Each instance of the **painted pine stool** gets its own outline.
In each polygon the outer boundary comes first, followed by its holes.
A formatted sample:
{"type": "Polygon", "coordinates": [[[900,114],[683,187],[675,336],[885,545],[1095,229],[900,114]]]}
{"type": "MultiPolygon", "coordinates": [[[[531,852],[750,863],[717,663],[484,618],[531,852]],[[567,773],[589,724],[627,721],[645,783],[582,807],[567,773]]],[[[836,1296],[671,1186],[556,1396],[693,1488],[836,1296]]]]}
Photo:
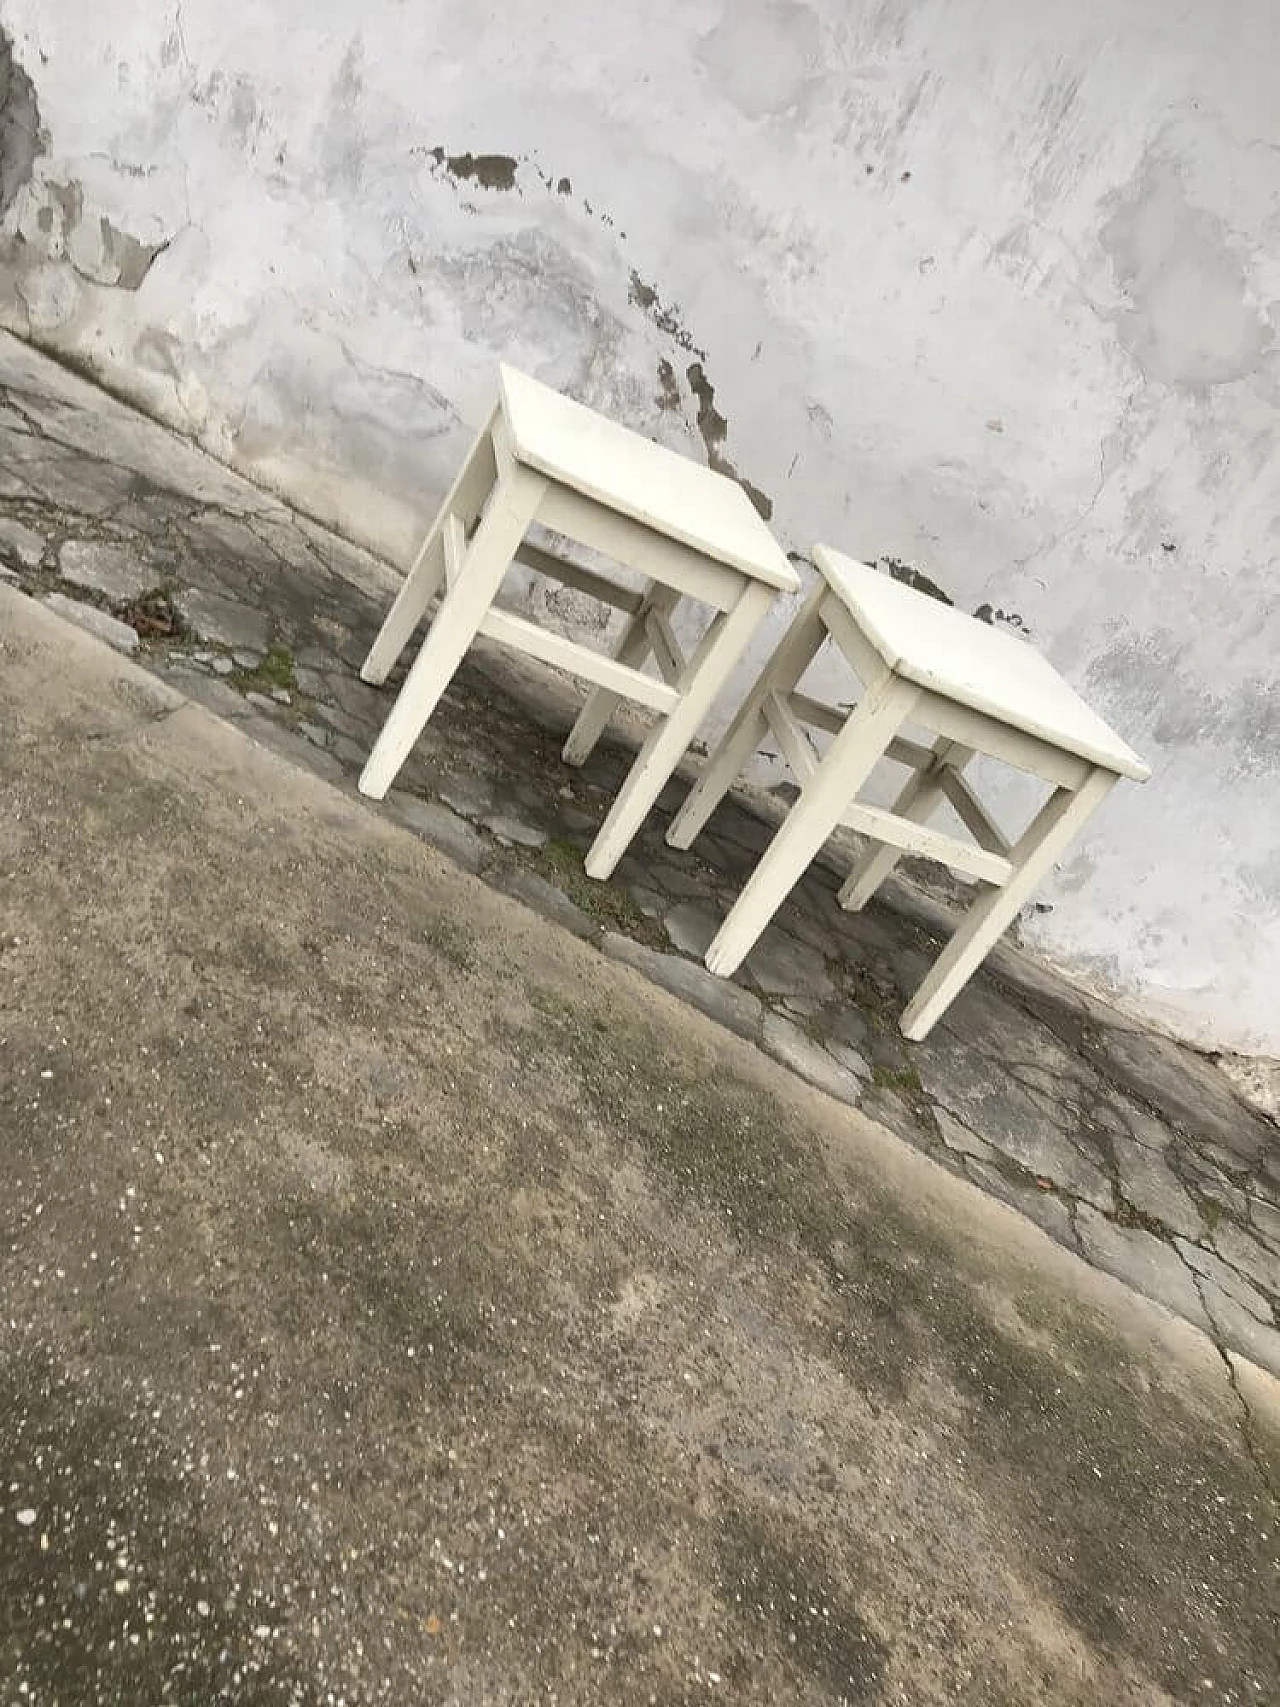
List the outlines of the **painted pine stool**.
{"type": "Polygon", "coordinates": [[[361,669],[364,681],[383,683],[438,591],[443,598],[359,780],[360,792],[379,800],[391,785],[471,644],[481,634],[594,684],[562,750],[566,762],[580,766],[592,751],[620,699],[632,700],[659,713],[585,860],[591,877],[609,877],[779,593],[799,591],[799,577],[738,484],[603,417],[507,366],[502,366],[498,402],[463,464],[361,669]],[[494,605],[506,571],[515,561],[626,612],[629,619],[610,657],[494,605]],[[641,573],[646,584],[640,592],[525,540],[534,523],[641,573]],[[683,656],[670,619],[684,598],[710,605],[716,613],[690,657],[683,656]],[[658,674],[643,670],[651,654],[658,674]]]}
{"type": "Polygon", "coordinates": [[[769,730],[802,789],[707,951],[706,965],[722,977],[734,973],[825,841],[842,824],[862,834],[871,843],[839,892],[840,905],[852,911],[863,906],[905,852],[924,855],[989,884],[973,903],[901,1017],[901,1030],[913,1041],[926,1036],[1053,864],[1059,859],[1121,776],[1143,782],[1150,773],[1143,761],[1102,721],[1032,646],[822,545],[813,553],[820,577],[669,828],[668,843],[687,849],[769,730]],[[1011,843],[962,774],[976,753],[991,755],[1049,783],[1051,792],[1026,829],[1011,843]],[[833,709],[796,689],[816,653],[830,639],[862,682],[863,699],[849,711],[833,709]],[[855,797],[882,757],[910,766],[912,775],[888,810],[860,802],[855,797]],[[929,815],[945,798],[973,837],[972,843],[926,826],[929,815]],[[929,746],[900,733],[905,723],[927,726],[938,738],[929,746]],[[821,755],[807,730],[823,730],[833,739],[821,755]]]}

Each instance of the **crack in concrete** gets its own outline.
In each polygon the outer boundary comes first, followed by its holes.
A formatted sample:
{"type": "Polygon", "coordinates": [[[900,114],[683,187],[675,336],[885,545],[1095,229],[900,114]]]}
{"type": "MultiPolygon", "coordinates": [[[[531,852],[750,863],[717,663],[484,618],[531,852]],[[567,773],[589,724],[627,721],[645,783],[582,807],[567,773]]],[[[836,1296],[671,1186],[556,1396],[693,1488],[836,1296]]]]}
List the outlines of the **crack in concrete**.
{"type": "Polygon", "coordinates": [[[1208,1336],[1223,1364],[1228,1385],[1240,1410],[1240,1432],[1246,1453],[1262,1487],[1274,1510],[1276,1517],[1280,1520],[1280,1491],[1275,1484],[1255,1438],[1253,1412],[1240,1386],[1234,1359],[1240,1354],[1234,1353],[1225,1346],[1221,1328],[1206,1295],[1201,1276],[1178,1254],[1191,1278],[1213,1331],[1208,1336]]]}

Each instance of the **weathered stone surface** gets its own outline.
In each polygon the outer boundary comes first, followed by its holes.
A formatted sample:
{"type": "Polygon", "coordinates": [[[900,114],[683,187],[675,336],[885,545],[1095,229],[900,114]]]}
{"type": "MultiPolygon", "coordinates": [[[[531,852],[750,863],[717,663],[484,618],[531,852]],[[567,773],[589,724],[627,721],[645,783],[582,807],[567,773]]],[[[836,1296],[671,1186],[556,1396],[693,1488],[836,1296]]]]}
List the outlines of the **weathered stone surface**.
{"type": "Polygon", "coordinates": [[[1260,1196],[1250,1196],[1247,1202],[1247,1215],[1258,1238],[1265,1242],[1270,1249],[1280,1254],[1280,1207],[1260,1196]]]}
{"type": "Polygon", "coordinates": [[[493,801],[493,788],[490,782],[482,777],[465,773],[449,777],[436,789],[440,799],[455,812],[468,819],[476,818],[488,811],[493,801]]]}
{"type": "Polygon", "coordinates": [[[991,1162],[970,1156],[964,1160],[963,1173],[982,1189],[1019,1211],[1058,1243],[1068,1248],[1076,1248],[1068,1207],[1054,1193],[1042,1190],[1030,1182],[1010,1178],[991,1162]]]}
{"type": "Polygon", "coordinates": [[[1213,1322],[1220,1343],[1235,1348],[1273,1376],[1280,1379],[1280,1333],[1262,1324],[1233,1297],[1209,1279],[1203,1279],[1200,1284],[1205,1306],[1213,1322]]]}
{"type": "Polygon", "coordinates": [[[391,789],[383,802],[385,809],[400,822],[437,848],[455,863],[474,874],[480,871],[488,852],[484,839],[471,825],[441,802],[423,800],[398,789],[391,789]]]}
{"type": "Polygon", "coordinates": [[[263,653],[270,642],[274,622],[268,613],[211,591],[189,587],[176,595],[174,603],[184,621],[204,640],[233,648],[252,648],[263,653]]]}
{"type": "Polygon", "coordinates": [[[1174,1175],[1161,1153],[1145,1146],[1130,1138],[1117,1134],[1110,1139],[1123,1195],[1137,1210],[1158,1220],[1173,1232],[1194,1239],[1204,1226],[1201,1213],[1174,1175]]]}
{"type": "Polygon", "coordinates": [[[766,1011],[763,1022],[761,1042],[766,1052],[820,1090],[840,1101],[855,1104],[860,1101],[864,1085],[863,1079],[838,1062],[800,1028],[783,1015],[766,1011]]]}
{"type": "Polygon", "coordinates": [[[708,887],[708,881],[705,875],[694,867],[692,859],[684,866],[669,858],[659,858],[646,861],[648,880],[668,894],[677,897],[697,899],[705,898],[708,887]]]}
{"type": "Polygon", "coordinates": [[[1083,1203],[1077,1210],[1076,1224],[1083,1254],[1091,1262],[1149,1298],[1208,1331],[1213,1331],[1193,1276],[1173,1246],[1140,1229],[1119,1227],[1083,1203]]]}
{"type": "Polygon", "coordinates": [[[628,886],[628,892],[641,914],[647,918],[655,918],[661,916],[666,907],[666,899],[655,890],[643,884],[633,883],[628,886]]]}
{"type": "Polygon", "coordinates": [[[822,1001],[834,993],[834,985],[822,951],[793,938],[775,924],[767,928],[745,961],[745,968],[767,995],[803,995],[822,1001]]]}
{"type": "Polygon", "coordinates": [[[631,966],[671,993],[688,1001],[700,1011],[741,1036],[754,1040],[760,1035],[761,1005],[754,995],[729,981],[716,977],[699,964],[678,955],[662,953],[615,932],[604,933],[601,946],[608,956],[631,966]]]}
{"type": "Polygon", "coordinates": [[[824,1046],[837,1062],[863,1080],[871,1078],[872,1069],[863,1053],[854,1047],[828,1035],[824,1040],[824,1046]]]}
{"type": "Polygon", "coordinates": [[[1100,1029],[1089,1046],[1106,1073],[1145,1102],[1156,1105],[1186,1131],[1220,1146],[1240,1165],[1254,1164],[1265,1147],[1276,1142],[1276,1128],[1263,1116],[1242,1102],[1221,1072],[1194,1051],[1153,1033],[1107,1027],[1100,1029]]]}
{"type": "Polygon", "coordinates": [[[703,902],[685,901],[668,912],[664,920],[664,928],[674,947],[681,952],[702,959],[721,924],[721,916],[703,902]]]}
{"type": "Polygon", "coordinates": [[[1066,1103],[1056,1107],[1051,1098],[1034,1094],[983,1054],[977,1054],[941,1027],[911,1054],[925,1090],[937,1107],[948,1109],[969,1128],[1034,1175],[1048,1179],[1058,1187],[1103,1209],[1112,1206],[1111,1183],[1102,1165],[1088,1160],[1072,1140],[1071,1131],[1080,1127],[1080,1116],[1066,1103]]]}
{"type": "Polygon", "coordinates": [[[1277,1141],[1280,1142],[1280,1060],[1249,1058],[1226,1053],[1214,1057],[1214,1065],[1231,1083],[1239,1094],[1253,1109],[1267,1117],[1277,1127],[1277,1141]]]}
{"type": "Polygon", "coordinates": [[[1212,1282],[1217,1289],[1226,1294],[1258,1321],[1268,1326],[1274,1326],[1274,1313],[1268,1300],[1228,1263],[1212,1252],[1201,1248],[1184,1239],[1175,1239],[1175,1245],[1183,1259],[1198,1275],[1212,1282]]]}
{"type": "Polygon", "coordinates": [[[529,906],[538,913],[583,940],[590,940],[600,935],[601,926],[561,891],[536,872],[518,866],[499,874],[498,883],[504,891],[529,906]]]}
{"type": "Polygon", "coordinates": [[[58,614],[125,654],[131,654],[139,648],[139,636],[133,628],[94,606],[77,601],[58,593],[50,593],[41,601],[58,614]]]}
{"type": "Polygon", "coordinates": [[[35,568],[41,563],[46,547],[45,538],[15,518],[9,517],[0,517],[0,551],[10,556],[27,568],[35,568]]]}
{"type": "Polygon", "coordinates": [[[934,1109],[934,1116],[944,1143],[951,1149],[978,1160],[991,1161],[1000,1154],[995,1147],[970,1129],[942,1106],[934,1109]]]}
{"type": "Polygon", "coordinates": [[[1275,1299],[1280,1300],[1280,1256],[1261,1242],[1253,1229],[1243,1228],[1224,1218],[1215,1223],[1211,1236],[1213,1245],[1233,1268],[1248,1276],[1275,1299]]]}
{"type": "Polygon", "coordinates": [[[537,849],[545,845],[549,838],[549,832],[545,829],[527,822],[509,810],[487,815],[481,822],[498,840],[508,844],[537,849]]]}
{"type": "Polygon", "coordinates": [[[64,580],[98,592],[116,603],[134,599],[155,586],[160,578],[156,571],[138,551],[97,541],[69,540],[59,548],[57,569],[64,580]]]}

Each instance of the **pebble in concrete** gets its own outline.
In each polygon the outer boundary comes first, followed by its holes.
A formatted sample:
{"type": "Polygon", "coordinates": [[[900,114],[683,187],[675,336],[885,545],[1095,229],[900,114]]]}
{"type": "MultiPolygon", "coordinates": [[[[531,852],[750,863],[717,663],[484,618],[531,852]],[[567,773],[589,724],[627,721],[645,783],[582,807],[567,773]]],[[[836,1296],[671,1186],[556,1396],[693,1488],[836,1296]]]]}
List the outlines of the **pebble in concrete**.
{"type": "Polygon", "coordinates": [[[58,593],[51,593],[44,598],[43,603],[68,620],[125,654],[131,654],[139,648],[139,636],[133,628],[94,606],[77,601],[58,593]]]}

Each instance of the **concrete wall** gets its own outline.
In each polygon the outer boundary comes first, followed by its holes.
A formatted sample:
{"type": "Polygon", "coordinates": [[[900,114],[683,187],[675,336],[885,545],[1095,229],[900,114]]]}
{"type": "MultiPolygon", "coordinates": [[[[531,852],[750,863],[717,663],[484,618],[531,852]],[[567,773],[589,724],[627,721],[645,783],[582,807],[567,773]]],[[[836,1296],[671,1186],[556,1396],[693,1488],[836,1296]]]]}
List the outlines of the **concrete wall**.
{"type": "Polygon", "coordinates": [[[702,0],[643,7],[312,0],[308,7],[201,0],[153,10],[125,0],[4,0],[13,64],[0,64],[4,323],[80,358],[218,454],[402,559],[485,402],[498,355],[751,482],[788,548],[818,539],[913,566],[961,605],[1025,629],[1157,766],[1151,784],[1120,789],[1027,928],[1046,954],[1205,1041],[1280,1053],[1280,626],[1275,599],[1280,161],[1274,90],[1280,43],[1275,0],[1023,0],[812,0],[702,0]]]}

